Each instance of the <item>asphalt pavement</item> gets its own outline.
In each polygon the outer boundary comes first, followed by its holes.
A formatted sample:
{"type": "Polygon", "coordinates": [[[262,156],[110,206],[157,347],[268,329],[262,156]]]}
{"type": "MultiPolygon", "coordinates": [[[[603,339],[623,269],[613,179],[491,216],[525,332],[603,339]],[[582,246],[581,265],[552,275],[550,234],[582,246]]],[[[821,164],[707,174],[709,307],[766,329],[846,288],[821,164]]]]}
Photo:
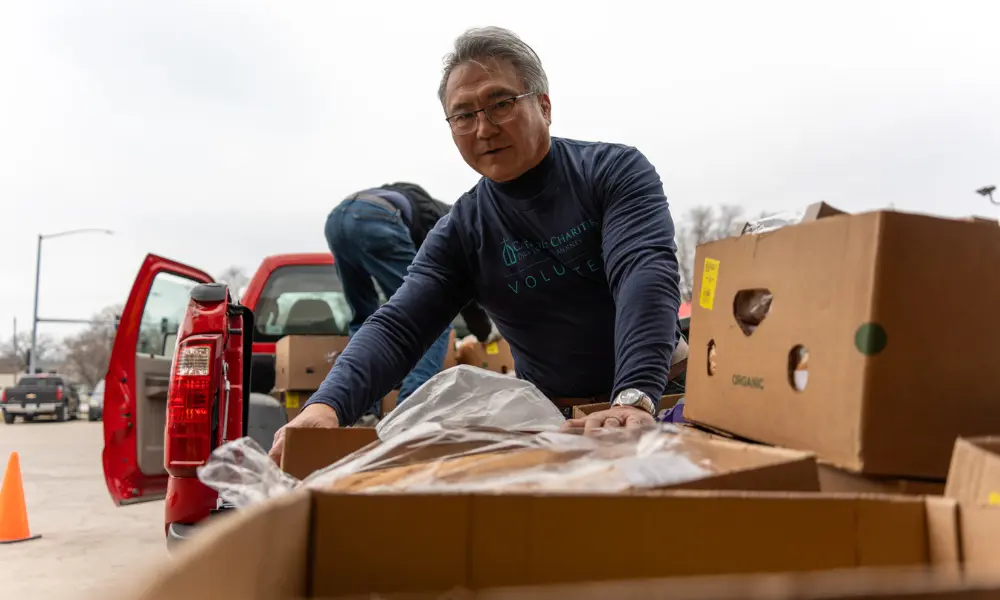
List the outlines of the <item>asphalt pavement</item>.
{"type": "Polygon", "coordinates": [[[113,503],[106,488],[101,463],[103,432],[102,422],[88,422],[84,419],[62,423],[43,421],[7,425],[0,423],[0,475],[6,468],[9,452],[19,452],[31,533],[43,536],[28,542],[0,546],[0,597],[22,600],[102,597],[103,591],[119,589],[154,565],[167,560],[163,531],[163,503],[159,501],[118,508],[113,503]]]}

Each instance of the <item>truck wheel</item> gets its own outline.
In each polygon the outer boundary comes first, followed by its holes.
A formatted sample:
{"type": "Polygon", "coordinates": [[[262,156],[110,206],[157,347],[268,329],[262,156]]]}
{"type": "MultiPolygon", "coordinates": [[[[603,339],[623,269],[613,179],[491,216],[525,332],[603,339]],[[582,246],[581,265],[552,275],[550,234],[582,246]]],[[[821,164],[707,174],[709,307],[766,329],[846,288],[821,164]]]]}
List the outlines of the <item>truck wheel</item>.
{"type": "Polygon", "coordinates": [[[59,406],[56,411],[56,420],[59,422],[65,422],[67,419],[67,412],[65,406],[59,406]]]}
{"type": "Polygon", "coordinates": [[[4,412],[3,415],[4,422],[7,424],[13,424],[15,420],[16,417],[17,416],[11,413],[4,412]]]}

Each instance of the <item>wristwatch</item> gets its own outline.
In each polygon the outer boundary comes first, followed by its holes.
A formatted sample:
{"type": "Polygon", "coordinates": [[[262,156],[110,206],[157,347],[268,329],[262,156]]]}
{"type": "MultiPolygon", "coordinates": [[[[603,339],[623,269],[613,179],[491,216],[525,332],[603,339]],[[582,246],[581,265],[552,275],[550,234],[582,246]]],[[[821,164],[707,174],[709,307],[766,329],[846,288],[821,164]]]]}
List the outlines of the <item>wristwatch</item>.
{"type": "Polygon", "coordinates": [[[618,394],[612,402],[610,406],[627,406],[642,409],[651,415],[655,415],[655,403],[643,392],[637,389],[627,389],[618,393],[618,394]]]}

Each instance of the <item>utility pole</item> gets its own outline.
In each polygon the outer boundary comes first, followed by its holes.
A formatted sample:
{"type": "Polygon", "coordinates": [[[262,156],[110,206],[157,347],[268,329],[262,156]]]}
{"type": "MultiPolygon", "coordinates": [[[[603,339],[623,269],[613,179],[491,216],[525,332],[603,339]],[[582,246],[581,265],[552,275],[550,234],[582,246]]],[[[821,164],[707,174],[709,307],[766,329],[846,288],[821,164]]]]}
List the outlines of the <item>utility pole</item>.
{"type": "Polygon", "coordinates": [[[29,375],[35,375],[38,316],[39,292],[42,242],[44,236],[40,233],[37,238],[36,261],[36,267],[34,293],[34,301],[31,340],[28,370],[29,375]]]}

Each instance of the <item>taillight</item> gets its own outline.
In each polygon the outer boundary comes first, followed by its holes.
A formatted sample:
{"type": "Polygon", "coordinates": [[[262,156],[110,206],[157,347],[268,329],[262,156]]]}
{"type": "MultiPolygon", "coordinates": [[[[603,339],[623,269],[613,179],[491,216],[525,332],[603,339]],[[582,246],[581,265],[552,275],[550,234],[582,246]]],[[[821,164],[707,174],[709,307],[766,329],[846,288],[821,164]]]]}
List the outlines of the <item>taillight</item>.
{"type": "Polygon", "coordinates": [[[167,469],[190,471],[206,462],[212,449],[212,420],[213,400],[216,389],[217,369],[216,362],[217,358],[216,341],[204,338],[198,339],[193,338],[178,345],[174,360],[172,376],[169,384],[165,444],[165,465],[167,469]]]}
{"type": "Polygon", "coordinates": [[[6,403],[7,401],[7,395],[5,387],[4,389],[0,390],[0,403],[6,403]]]}
{"type": "Polygon", "coordinates": [[[58,386],[56,390],[56,400],[60,400],[61,401],[63,397],[63,390],[62,386],[58,386]]]}

